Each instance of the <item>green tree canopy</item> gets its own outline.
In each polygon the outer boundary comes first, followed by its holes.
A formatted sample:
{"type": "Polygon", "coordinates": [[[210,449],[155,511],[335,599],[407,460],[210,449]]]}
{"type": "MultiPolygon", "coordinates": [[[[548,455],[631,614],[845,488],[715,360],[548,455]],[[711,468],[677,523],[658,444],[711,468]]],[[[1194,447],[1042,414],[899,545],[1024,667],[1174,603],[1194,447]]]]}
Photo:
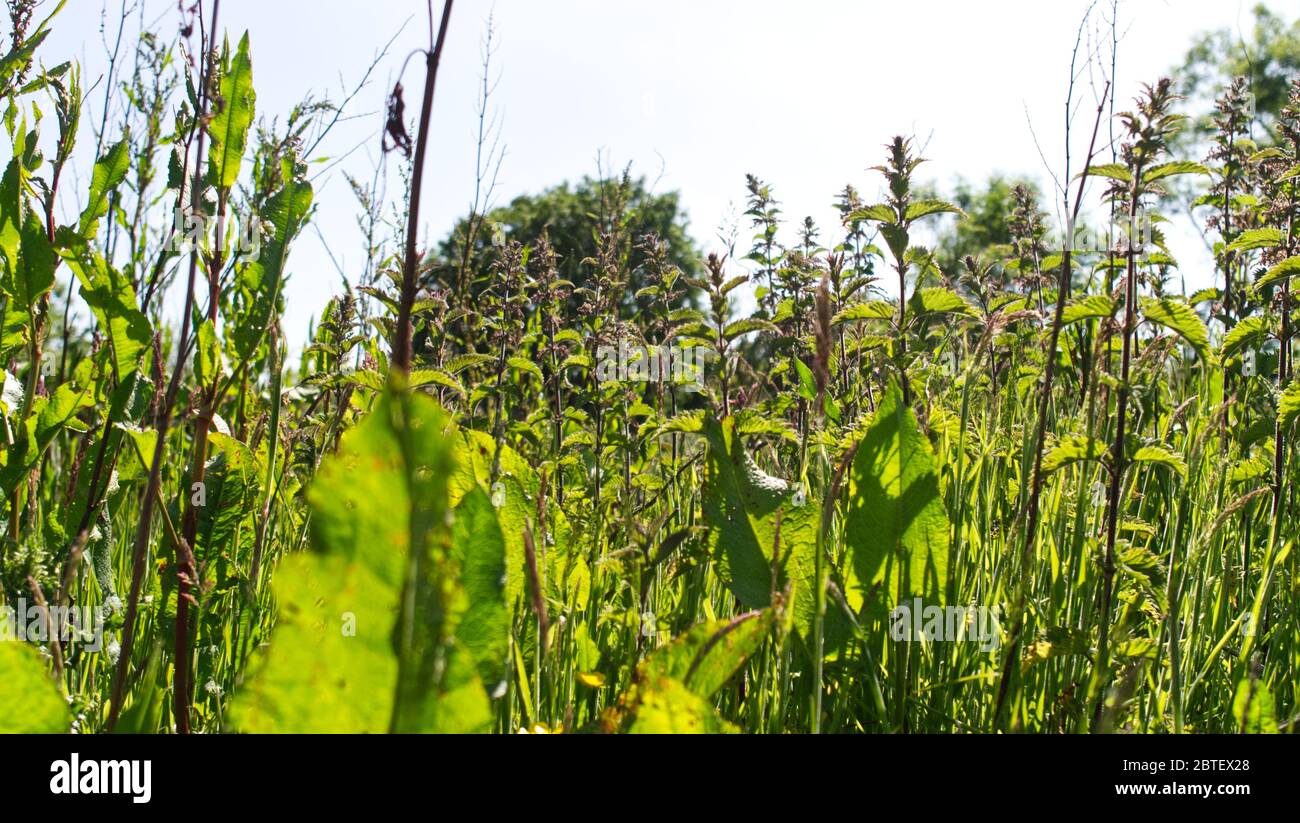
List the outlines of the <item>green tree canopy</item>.
{"type": "Polygon", "coordinates": [[[545,232],[556,254],[560,276],[580,286],[592,278],[592,263],[586,262],[597,256],[600,231],[620,221],[625,244],[624,266],[628,274],[625,305],[629,305],[637,290],[650,282],[650,275],[643,270],[648,257],[640,241],[648,235],[656,235],[666,247],[666,263],[689,275],[698,275],[700,254],[687,232],[688,221],[677,192],[653,193],[647,189],[645,178],[628,178],[621,198],[610,195],[619,182],[585,177],[575,185],[566,182],[536,194],[522,195],[482,217],[463,217],[438,247],[437,277],[452,285],[465,275],[474,289],[473,279],[488,272],[494,242],[512,239],[534,249],[545,232]]]}

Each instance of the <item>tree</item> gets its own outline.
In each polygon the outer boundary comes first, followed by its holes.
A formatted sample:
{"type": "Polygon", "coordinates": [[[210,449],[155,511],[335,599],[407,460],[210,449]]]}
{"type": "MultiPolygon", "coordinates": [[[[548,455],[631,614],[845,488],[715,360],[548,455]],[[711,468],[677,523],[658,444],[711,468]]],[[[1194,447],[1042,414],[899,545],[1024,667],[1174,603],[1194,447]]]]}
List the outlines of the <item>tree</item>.
{"type": "Polygon", "coordinates": [[[687,232],[687,217],[681,208],[678,191],[656,194],[647,190],[644,178],[626,178],[627,189],[621,198],[611,197],[611,191],[619,182],[584,177],[576,186],[566,182],[534,195],[523,195],[483,216],[462,218],[438,247],[434,275],[448,287],[481,291],[481,279],[489,272],[495,244],[513,240],[535,250],[544,232],[557,256],[559,275],[580,287],[591,277],[591,266],[585,262],[597,255],[598,233],[614,221],[623,221],[622,236],[627,237],[625,266],[629,277],[623,306],[632,307],[635,293],[651,281],[644,270],[648,257],[641,240],[648,235],[657,235],[666,247],[666,263],[693,277],[700,272],[700,254],[687,232]]]}
{"type": "Polygon", "coordinates": [[[1181,140],[1176,140],[1175,145],[1189,141],[1206,141],[1215,130],[1213,102],[1236,76],[1246,77],[1248,90],[1253,96],[1256,122],[1262,127],[1254,136],[1268,140],[1277,114],[1287,102],[1291,79],[1300,71],[1300,19],[1288,23],[1261,4],[1253,7],[1254,27],[1249,31],[1250,41],[1244,40],[1246,32],[1224,29],[1202,33],[1194,41],[1175,76],[1181,78],[1179,92],[1188,99],[1190,109],[1197,112],[1181,140]]]}

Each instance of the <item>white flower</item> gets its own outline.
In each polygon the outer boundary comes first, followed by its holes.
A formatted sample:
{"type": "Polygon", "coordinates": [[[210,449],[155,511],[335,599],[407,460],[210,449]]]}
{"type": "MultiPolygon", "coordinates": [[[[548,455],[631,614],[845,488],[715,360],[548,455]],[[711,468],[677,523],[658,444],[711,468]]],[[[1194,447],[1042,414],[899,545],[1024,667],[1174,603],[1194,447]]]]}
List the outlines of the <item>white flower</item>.
{"type": "Polygon", "coordinates": [[[223,694],[223,689],[211,678],[204,686],[205,690],[210,694],[219,697],[223,694]]]}

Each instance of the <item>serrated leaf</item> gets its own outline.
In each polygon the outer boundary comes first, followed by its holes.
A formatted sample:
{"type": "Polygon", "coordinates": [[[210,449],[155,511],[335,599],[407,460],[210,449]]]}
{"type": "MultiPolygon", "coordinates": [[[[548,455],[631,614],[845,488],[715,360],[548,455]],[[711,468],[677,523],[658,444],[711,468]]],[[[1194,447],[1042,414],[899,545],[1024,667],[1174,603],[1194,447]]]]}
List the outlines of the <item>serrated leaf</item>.
{"type": "Polygon", "coordinates": [[[1143,297],[1140,301],[1144,318],[1163,326],[1183,337],[1203,360],[1209,361],[1212,357],[1209,341],[1208,331],[1200,318],[1188,304],[1170,297],[1161,298],[1143,297]]]}

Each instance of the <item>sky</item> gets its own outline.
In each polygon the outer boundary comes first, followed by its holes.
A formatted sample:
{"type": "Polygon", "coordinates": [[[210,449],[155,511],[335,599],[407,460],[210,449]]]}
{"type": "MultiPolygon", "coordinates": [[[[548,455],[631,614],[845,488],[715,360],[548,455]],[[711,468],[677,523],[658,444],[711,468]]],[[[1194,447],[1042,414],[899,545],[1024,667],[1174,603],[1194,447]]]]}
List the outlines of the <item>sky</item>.
{"type": "MultiPolygon", "coordinates": [[[[497,203],[597,172],[599,158],[615,169],[628,163],[658,191],[680,190],[693,235],[705,250],[721,248],[718,229],[740,221],[742,243],[751,233],[742,216],[746,172],[771,183],[790,226],[810,214],[829,238],[838,228],[832,198],[849,182],[871,199],[877,192],[884,145],[893,134],[913,134],[929,160],[917,174],[946,190],[960,177],[977,182],[994,173],[1033,177],[1048,194],[1065,166],[1065,98],[1073,48],[1087,0],[854,2],[753,0],[659,0],[653,3],[586,0],[456,0],[438,77],[422,203],[423,237],[442,238],[473,200],[484,36],[490,14],[496,27],[489,104],[504,151],[494,194],[497,203]]],[[[389,48],[320,147],[314,171],[317,221],[293,246],[286,296],[285,334],[301,346],[310,323],[347,275],[355,283],[362,269],[363,245],[346,173],[370,181],[379,162],[384,100],[409,54],[429,44],[426,4],[417,0],[222,0],[219,24],[233,40],[249,31],[258,118],[282,117],[308,92],[339,102],[354,90],[383,48],[389,48]]],[[[1128,108],[1139,87],[1178,66],[1195,34],[1220,27],[1250,32],[1252,3],[1241,0],[1123,0],[1118,12],[1117,110],[1128,108]]],[[[78,55],[86,87],[103,77],[117,25],[117,0],[69,0],[45,49],[47,59],[78,55]]],[[[1072,137],[1074,172],[1082,162],[1103,77],[1085,69],[1078,76],[1072,137]]],[[[1169,240],[1191,287],[1208,284],[1207,256],[1189,220],[1169,240]]],[[[1084,34],[1080,64],[1090,47],[1109,48],[1109,0],[1103,0],[1084,34]]],[[[135,0],[144,3],[144,19],[162,32],[176,31],[176,0],[135,0]]],[[[403,76],[409,117],[415,116],[423,80],[422,59],[412,57],[403,76]]],[[[390,197],[401,193],[394,154],[385,173],[390,197]]],[[[126,30],[127,52],[139,23],[134,15],[126,30]]],[[[99,85],[87,108],[98,122],[99,85]]],[[[1300,10],[1277,2],[1270,7],[1289,16],[1300,10]]]]}

